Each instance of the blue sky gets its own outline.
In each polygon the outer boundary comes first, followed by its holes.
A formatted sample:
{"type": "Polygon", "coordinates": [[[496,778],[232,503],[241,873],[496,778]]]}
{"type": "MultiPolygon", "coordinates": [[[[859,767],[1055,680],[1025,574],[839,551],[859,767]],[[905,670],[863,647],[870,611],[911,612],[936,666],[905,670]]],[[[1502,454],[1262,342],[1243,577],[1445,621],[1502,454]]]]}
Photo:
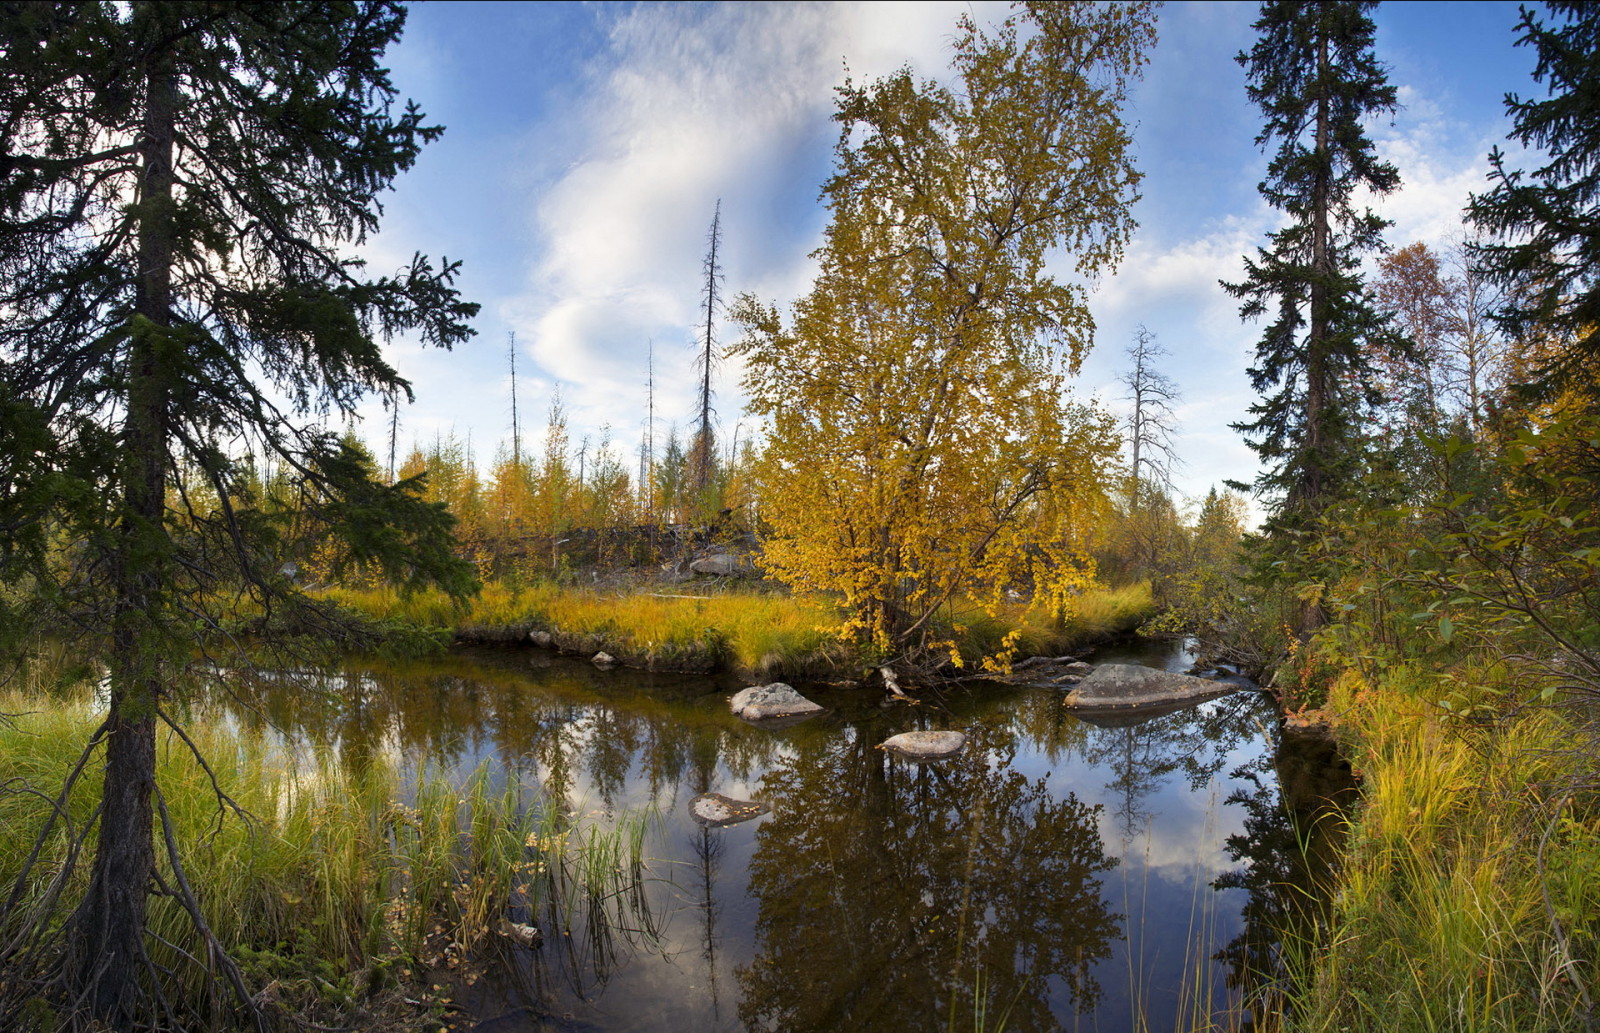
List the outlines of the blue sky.
{"type": "MultiPolygon", "coordinates": [[[[955,20],[968,10],[981,22],[1002,18],[1007,6],[987,3],[649,4],[461,3],[414,4],[403,41],[388,55],[396,85],[447,130],[388,197],[382,232],[363,251],[378,272],[400,265],[414,250],[464,261],[460,287],[483,306],[476,338],[448,354],[394,341],[392,359],[414,383],[417,401],[400,414],[403,444],[450,432],[471,442],[485,467],[511,426],[507,334],[517,333],[518,398],[526,445],[534,445],[558,385],[575,443],[609,425],[615,448],[632,457],[643,432],[647,348],[655,353],[657,438],[688,426],[693,408],[693,351],[706,235],[716,202],[722,200],[725,289],[784,303],[806,291],[825,220],[817,192],[831,168],[833,87],[848,73],[860,80],[909,64],[926,77],[945,77],[955,20]]],[[[1141,225],[1118,273],[1102,282],[1091,300],[1099,331],[1073,391],[1121,413],[1119,374],[1136,325],[1145,324],[1170,354],[1166,370],[1180,386],[1177,488],[1194,497],[1225,478],[1252,479],[1255,458],[1229,425],[1253,402],[1246,374],[1260,327],[1242,322],[1217,280],[1239,278],[1243,258],[1283,221],[1256,194],[1268,158],[1253,144],[1260,123],[1233,55],[1252,46],[1256,4],[1171,2],[1160,12],[1160,40],[1130,105],[1144,194],[1135,211],[1141,225]]],[[[1398,166],[1405,186],[1376,207],[1391,220],[1390,244],[1440,243],[1456,232],[1469,191],[1485,189],[1486,152],[1505,141],[1504,93],[1534,94],[1532,53],[1513,47],[1516,3],[1390,3],[1376,11],[1378,52],[1405,107],[1371,128],[1381,152],[1398,166]]],[[[737,368],[729,365],[716,386],[724,441],[742,421],[737,368]]],[[[374,443],[386,437],[387,417],[373,404],[358,430],[374,443]]],[[[723,323],[719,339],[732,342],[737,328],[723,323]]]]}

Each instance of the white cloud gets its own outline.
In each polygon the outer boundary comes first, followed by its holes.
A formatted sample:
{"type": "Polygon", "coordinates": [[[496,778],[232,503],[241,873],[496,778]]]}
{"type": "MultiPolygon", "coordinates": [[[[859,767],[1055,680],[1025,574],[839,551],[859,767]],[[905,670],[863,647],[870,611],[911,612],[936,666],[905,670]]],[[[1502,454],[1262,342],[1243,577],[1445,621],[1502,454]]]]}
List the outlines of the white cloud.
{"type": "Polygon", "coordinates": [[[1406,118],[1389,127],[1378,127],[1375,138],[1379,155],[1396,167],[1402,179],[1400,189],[1374,203],[1370,196],[1360,199],[1393,224],[1385,236],[1394,247],[1421,240],[1436,248],[1463,232],[1464,211],[1471,193],[1487,191],[1488,153],[1500,139],[1501,126],[1469,126],[1440,116],[1436,105],[1418,100],[1407,105],[1406,118]]]}
{"type": "MultiPolygon", "coordinates": [[[[857,79],[885,73],[909,61],[925,75],[942,71],[958,13],[968,5],[882,4],[847,6],[795,5],[636,8],[611,26],[609,53],[592,65],[589,101],[566,116],[588,129],[569,136],[577,154],[535,204],[537,254],[526,289],[501,307],[533,359],[551,376],[571,385],[566,397],[575,428],[642,412],[646,348],[653,339],[657,358],[657,412],[668,422],[687,423],[694,406],[693,354],[701,316],[702,266],[713,208],[721,200],[726,295],[745,290],[784,303],[803,291],[813,272],[807,254],[818,244],[823,215],[813,203],[827,168],[834,86],[842,80],[846,60],[857,79]]],[[[728,368],[717,387],[726,435],[738,416],[737,369],[728,368]]],[[[729,343],[737,331],[721,320],[717,338],[729,343]]]]}
{"type": "MultiPolygon", "coordinates": [[[[451,355],[397,343],[395,361],[419,386],[419,405],[402,416],[405,441],[455,427],[477,436],[481,460],[509,426],[504,331],[518,332],[524,429],[538,426],[559,381],[574,442],[610,422],[619,448],[634,446],[643,416],[646,349],[655,342],[658,439],[691,419],[705,239],[713,206],[722,199],[725,288],[785,304],[807,289],[825,217],[816,196],[831,167],[833,88],[848,70],[859,81],[911,64],[919,75],[943,76],[962,3],[786,5],[649,5],[589,8],[588,56],[559,69],[476,68],[461,50],[418,33],[395,56],[397,80],[452,126],[441,146],[426,151],[419,171],[434,193],[418,201],[396,200],[373,254],[375,272],[393,266],[416,246],[434,254],[450,230],[448,253],[468,253],[465,288],[486,304],[481,339],[451,355]],[[474,193],[489,202],[473,208],[438,204],[440,189],[474,193]],[[477,106],[503,94],[524,99],[480,118],[477,106]]],[[[1244,102],[1239,70],[1227,59],[1250,40],[1245,18],[1232,9],[1174,5],[1163,14],[1163,45],[1141,98],[1139,145],[1149,161],[1138,230],[1120,270],[1090,297],[1100,329],[1075,390],[1118,410],[1123,350],[1141,321],[1172,351],[1171,373],[1183,389],[1178,446],[1188,461],[1179,489],[1196,495],[1223,478],[1252,479],[1255,457],[1228,426],[1255,400],[1246,374],[1261,327],[1240,322],[1237,303],[1217,283],[1242,277],[1242,262],[1283,219],[1248,191],[1267,159],[1249,140],[1259,118],[1244,102]]],[[[1440,241],[1456,229],[1469,191],[1483,188],[1484,155],[1504,130],[1457,106],[1445,84],[1430,90],[1401,83],[1402,111],[1370,128],[1384,155],[1399,165],[1405,187],[1378,208],[1395,222],[1390,242],[1440,241]]],[[[721,373],[717,404],[727,438],[739,419],[738,367],[730,364],[721,373]]],[[[542,25],[542,15],[493,25],[503,36],[542,25]]],[[[1004,15],[1005,4],[970,8],[979,23],[1004,15]]],[[[372,436],[385,415],[373,405],[366,430],[372,436]]],[[[728,344],[738,331],[722,322],[718,338],[728,344]]]]}
{"type": "Polygon", "coordinates": [[[1174,446],[1184,463],[1172,474],[1180,494],[1197,498],[1226,479],[1251,482],[1257,468],[1255,456],[1229,423],[1239,421],[1255,399],[1246,373],[1258,328],[1240,321],[1237,302],[1218,283],[1243,277],[1242,256],[1252,253],[1274,223],[1272,212],[1261,204],[1246,217],[1229,217],[1214,221],[1205,234],[1164,248],[1136,237],[1121,268],[1090,300],[1098,322],[1096,349],[1084,366],[1082,379],[1113,413],[1126,417],[1125,389],[1116,379],[1128,364],[1124,352],[1138,325],[1144,325],[1168,352],[1159,365],[1181,390],[1174,446]]]}

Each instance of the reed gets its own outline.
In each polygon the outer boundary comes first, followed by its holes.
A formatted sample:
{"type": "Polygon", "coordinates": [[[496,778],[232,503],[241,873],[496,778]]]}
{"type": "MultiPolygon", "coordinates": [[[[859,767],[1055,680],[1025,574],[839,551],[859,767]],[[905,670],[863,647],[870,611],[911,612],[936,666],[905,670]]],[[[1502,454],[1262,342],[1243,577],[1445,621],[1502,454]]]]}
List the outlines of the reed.
{"type": "MultiPolygon", "coordinates": [[[[176,834],[187,879],[195,888],[212,932],[254,985],[275,987],[275,999],[300,1009],[352,1008],[404,976],[455,970],[496,946],[509,920],[525,924],[536,914],[570,925],[575,905],[584,912],[582,922],[607,921],[633,930],[652,926],[634,915],[644,899],[643,817],[625,817],[614,824],[575,814],[513,778],[497,786],[487,765],[459,784],[442,772],[424,771],[410,784],[395,764],[380,757],[357,772],[340,766],[330,750],[293,751],[274,739],[199,719],[187,730],[196,750],[173,734],[163,738],[158,755],[158,785],[176,834]],[[591,899],[608,902],[598,910],[586,906],[591,899]]],[[[99,720],[90,692],[56,700],[18,689],[0,697],[0,758],[0,896],[10,895],[49,805],[99,720]]],[[[180,990],[193,1002],[213,994],[212,971],[189,960],[207,957],[190,917],[168,897],[152,897],[150,919],[155,963],[182,974],[180,990]]],[[[64,861],[70,836],[58,830],[23,885],[22,913],[64,861]]],[[[84,778],[70,800],[71,829],[82,830],[95,806],[99,786],[84,778]]],[[[81,863],[62,900],[75,900],[88,878],[81,863]]],[[[175,885],[170,863],[163,860],[162,878],[175,885]]]]}

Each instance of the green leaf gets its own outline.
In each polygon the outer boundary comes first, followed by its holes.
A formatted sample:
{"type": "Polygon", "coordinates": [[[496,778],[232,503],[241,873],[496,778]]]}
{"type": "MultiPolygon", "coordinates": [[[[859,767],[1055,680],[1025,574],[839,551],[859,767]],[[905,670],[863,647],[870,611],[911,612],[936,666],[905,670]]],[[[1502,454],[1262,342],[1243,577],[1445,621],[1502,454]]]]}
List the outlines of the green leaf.
{"type": "Polygon", "coordinates": [[[1454,631],[1454,626],[1450,619],[1447,615],[1442,615],[1439,620],[1439,633],[1442,641],[1448,642],[1452,639],[1454,631]]]}

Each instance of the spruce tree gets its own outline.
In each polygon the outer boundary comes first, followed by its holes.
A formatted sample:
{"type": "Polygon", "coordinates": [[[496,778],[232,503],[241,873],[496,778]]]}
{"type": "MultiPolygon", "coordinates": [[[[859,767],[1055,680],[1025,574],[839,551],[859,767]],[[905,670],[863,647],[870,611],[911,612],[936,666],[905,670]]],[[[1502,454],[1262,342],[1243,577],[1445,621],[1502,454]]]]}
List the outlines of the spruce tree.
{"type": "Polygon", "coordinates": [[[1533,78],[1547,87],[1545,99],[1527,99],[1508,93],[1505,106],[1515,122],[1510,137],[1546,156],[1546,163],[1530,173],[1507,169],[1505,155],[1497,148],[1490,154],[1492,191],[1473,197],[1468,214],[1479,229],[1497,239],[1473,246],[1486,277],[1506,290],[1506,303],[1493,314],[1501,329],[1516,341],[1537,333],[1554,337],[1556,346],[1529,386],[1542,396],[1574,386],[1593,399],[1600,391],[1594,369],[1600,364],[1600,103],[1600,5],[1556,0],[1545,5],[1552,18],[1547,24],[1533,10],[1522,8],[1517,45],[1533,45],[1539,57],[1533,78]]]}
{"type": "Polygon", "coordinates": [[[222,1021],[213,1004],[173,995],[169,981],[185,978],[155,962],[145,916],[152,886],[179,899],[195,928],[179,954],[232,983],[241,1008],[251,1008],[248,992],[206,931],[204,910],[186,879],[155,773],[157,729],[169,726],[180,740],[184,671],[243,661],[211,655],[235,634],[337,633],[338,615],[299,592],[289,572],[295,531],[345,542],[341,557],[407,582],[470,590],[471,569],[454,557],[448,513],[424,502],[414,481],[383,485],[367,457],[320,426],[329,411],[348,415],[365,392],[410,393],[375,342],[403,331],[444,347],[465,339],[476,307],[459,300],[449,262],[438,267],[419,255],[397,273],[374,278],[347,252],[377,226],[380,194],[438,132],[412,105],[400,109],[380,55],[400,34],[405,12],[388,2],[275,3],[108,2],[0,4],[0,546],[0,634],[12,648],[48,620],[109,671],[109,712],[83,757],[103,764],[104,794],[93,822],[39,834],[71,834],[92,862],[84,898],[64,923],[47,908],[29,910],[26,870],[2,904],[0,1027],[15,1028],[17,996],[39,992],[114,1029],[208,1027],[222,1021]],[[287,471],[293,507],[260,497],[254,462],[287,471]]]}
{"type": "Polygon", "coordinates": [[[1363,406],[1372,403],[1368,365],[1369,343],[1387,332],[1365,294],[1359,266],[1362,255],[1379,250],[1385,221],[1353,202],[1362,187],[1381,197],[1399,186],[1395,167],[1380,160],[1362,126],[1366,118],[1396,109],[1396,95],[1373,51],[1372,2],[1274,2],[1262,4],[1256,46],[1236,58],[1247,69],[1247,93],[1265,117],[1257,142],[1262,148],[1277,145],[1259,192],[1290,219],[1246,265],[1246,279],[1223,287],[1242,300],[1242,318],[1273,317],[1258,345],[1250,376],[1261,398],[1249,411],[1253,419],[1233,426],[1246,434],[1265,466],[1255,489],[1272,497],[1273,528],[1278,535],[1306,528],[1343,490],[1357,471],[1361,448],[1357,422],[1363,406]]]}

